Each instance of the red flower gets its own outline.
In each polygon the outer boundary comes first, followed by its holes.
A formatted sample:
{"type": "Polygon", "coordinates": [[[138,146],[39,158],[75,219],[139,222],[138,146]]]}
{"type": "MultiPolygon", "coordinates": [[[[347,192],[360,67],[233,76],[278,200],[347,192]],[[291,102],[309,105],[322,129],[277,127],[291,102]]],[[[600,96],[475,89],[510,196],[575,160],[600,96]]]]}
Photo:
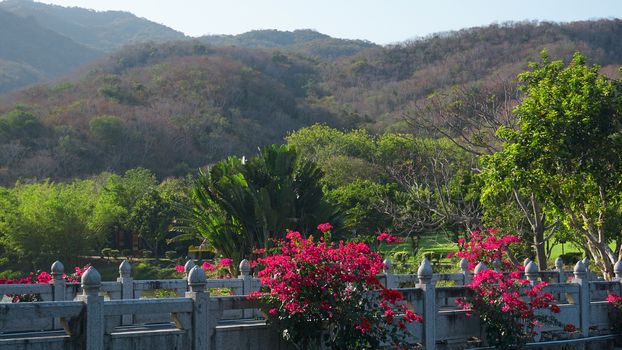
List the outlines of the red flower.
{"type": "Polygon", "coordinates": [[[383,241],[389,243],[402,243],[403,241],[403,239],[397,236],[390,234],[389,234],[385,232],[381,232],[376,238],[376,240],[381,241],[383,241]]]}
{"type": "Polygon", "coordinates": [[[180,273],[184,273],[185,271],[185,267],[182,265],[176,265],[175,268],[176,272],[180,273]]]}
{"type": "Polygon", "coordinates": [[[576,332],[577,330],[576,326],[572,324],[566,324],[564,327],[564,331],[572,333],[572,332],[576,332]]]}
{"type": "Polygon", "coordinates": [[[323,223],[318,225],[317,228],[317,229],[323,233],[324,233],[334,228],[333,227],[330,223],[326,222],[328,223],[323,223]]]}

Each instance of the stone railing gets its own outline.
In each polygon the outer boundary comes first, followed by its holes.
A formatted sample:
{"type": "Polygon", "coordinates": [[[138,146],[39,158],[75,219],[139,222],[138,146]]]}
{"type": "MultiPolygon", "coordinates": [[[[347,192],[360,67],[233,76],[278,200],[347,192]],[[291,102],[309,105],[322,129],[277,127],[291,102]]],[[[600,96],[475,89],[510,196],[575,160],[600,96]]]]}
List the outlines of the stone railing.
{"type": "MultiPolygon", "coordinates": [[[[245,295],[260,288],[259,280],[251,276],[248,261],[240,263],[240,277],[233,279],[207,280],[203,271],[191,261],[186,264],[187,278],[176,280],[132,280],[130,263],[123,261],[119,268],[120,277],[115,282],[102,282],[98,272],[92,267],[83,275],[81,283],[67,283],[62,277],[64,268],[60,262],[55,262],[50,269],[54,279],[48,284],[16,285],[0,285],[0,294],[38,294],[43,301],[34,303],[0,303],[0,349],[86,349],[90,350],[113,349],[280,349],[287,348],[262,320],[254,302],[248,300],[245,295]],[[156,289],[174,290],[178,298],[140,299],[146,291],[156,289]],[[234,296],[214,297],[209,295],[209,288],[232,288],[234,296]]],[[[386,269],[378,278],[388,287],[398,288],[405,294],[407,305],[424,317],[424,323],[408,325],[414,341],[420,342],[425,349],[445,349],[464,348],[473,339],[482,337],[483,331],[477,317],[469,317],[456,303],[456,299],[465,296],[469,289],[464,285],[485,266],[481,264],[471,273],[464,259],[460,264],[460,272],[451,274],[434,274],[427,258],[421,264],[416,274],[392,274],[390,261],[385,261],[386,269]],[[437,286],[437,281],[454,281],[454,286],[437,286]]],[[[616,281],[595,280],[582,261],[577,263],[573,271],[564,271],[562,262],[558,258],[555,271],[538,271],[537,264],[526,261],[525,277],[534,283],[542,279],[552,283],[544,289],[556,296],[561,312],[555,316],[563,324],[573,323],[579,330],[580,339],[567,340],[567,342],[607,340],[615,335],[611,333],[610,307],[605,300],[608,292],[622,293],[622,261],[615,265],[616,281]]],[[[544,341],[548,335],[561,332],[561,327],[544,327],[539,330],[544,341]]]]}

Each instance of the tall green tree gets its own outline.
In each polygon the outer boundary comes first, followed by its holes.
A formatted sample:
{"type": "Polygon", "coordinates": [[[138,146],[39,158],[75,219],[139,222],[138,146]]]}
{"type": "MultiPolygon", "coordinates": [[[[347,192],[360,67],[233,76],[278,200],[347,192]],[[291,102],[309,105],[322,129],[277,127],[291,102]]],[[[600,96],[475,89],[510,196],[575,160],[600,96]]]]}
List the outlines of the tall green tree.
{"type": "Polygon", "coordinates": [[[567,66],[561,61],[550,61],[544,52],[541,62],[530,65],[531,70],[519,76],[525,96],[515,111],[519,118],[517,129],[501,128],[498,133],[506,142],[501,150],[484,160],[485,167],[492,176],[506,182],[519,191],[518,195],[534,196],[543,205],[541,212],[555,217],[575,233],[576,241],[588,251],[595,262],[606,275],[613,276],[613,265],[618,257],[608,245],[613,239],[617,240],[617,250],[622,242],[620,221],[622,198],[622,87],[619,80],[611,80],[599,73],[600,67],[587,65],[583,56],[577,53],[567,66]]]}

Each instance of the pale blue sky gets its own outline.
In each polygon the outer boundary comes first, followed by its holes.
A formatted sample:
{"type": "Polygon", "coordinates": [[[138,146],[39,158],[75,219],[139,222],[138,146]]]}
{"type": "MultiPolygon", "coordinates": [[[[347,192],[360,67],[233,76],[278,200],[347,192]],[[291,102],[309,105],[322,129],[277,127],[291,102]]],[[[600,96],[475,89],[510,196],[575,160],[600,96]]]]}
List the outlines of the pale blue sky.
{"type": "Polygon", "coordinates": [[[168,26],[192,36],[211,34],[237,34],[256,29],[271,29],[288,30],[310,28],[338,38],[365,39],[381,44],[391,43],[439,32],[518,20],[538,20],[569,21],[602,18],[622,18],[622,0],[440,0],[315,0],[311,1],[289,0],[98,0],[42,0],[41,2],[69,6],[76,6],[100,10],[124,10],[168,26]]]}

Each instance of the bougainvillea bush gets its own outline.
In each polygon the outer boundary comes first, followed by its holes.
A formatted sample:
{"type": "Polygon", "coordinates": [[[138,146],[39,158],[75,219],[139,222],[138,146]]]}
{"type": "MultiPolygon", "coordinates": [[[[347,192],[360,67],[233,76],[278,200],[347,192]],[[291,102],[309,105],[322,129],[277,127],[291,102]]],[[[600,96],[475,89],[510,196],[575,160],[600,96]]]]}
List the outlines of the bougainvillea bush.
{"type": "Polygon", "coordinates": [[[312,348],[322,343],[332,349],[354,349],[377,348],[382,344],[400,345],[409,336],[405,324],[423,319],[401,303],[404,297],[399,291],[384,288],[375,276],[383,270],[383,264],[379,255],[371,250],[367,244],[350,242],[328,243],[322,238],[315,243],[313,237],[303,238],[301,233],[290,231],[283,242],[279,245],[280,253],[267,256],[258,260],[264,267],[258,274],[262,283],[268,290],[264,293],[254,293],[248,297],[260,300],[269,322],[279,330],[285,339],[295,344],[299,348],[312,348]]]}
{"type": "Polygon", "coordinates": [[[520,243],[520,238],[511,235],[501,236],[500,230],[492,229],[483,231],[476,231],[471,233],[467,241],[458,242],[462,249],[454,255],[467,259],[471,268],[476,266],[479,261],[490,264],[497,259],[501,262],[501,271],[495,271],[487,269],[476,274],[469,285],[471,292],[469,296],[457,301],[469,314],[478,316],[485,327],[488,343],[496,348],[501,349],[519,348],[535,335],[535,329],[543,324],[559,324],[554,317],[538,310],[548,310],[552,313],[557,313],[561,310],[553,301],[553,295],[542,290],[548,283],[542,282],[533,285],[520,274],[524,268],[512,262],[508,257],[508,246],[520,243]]]}

